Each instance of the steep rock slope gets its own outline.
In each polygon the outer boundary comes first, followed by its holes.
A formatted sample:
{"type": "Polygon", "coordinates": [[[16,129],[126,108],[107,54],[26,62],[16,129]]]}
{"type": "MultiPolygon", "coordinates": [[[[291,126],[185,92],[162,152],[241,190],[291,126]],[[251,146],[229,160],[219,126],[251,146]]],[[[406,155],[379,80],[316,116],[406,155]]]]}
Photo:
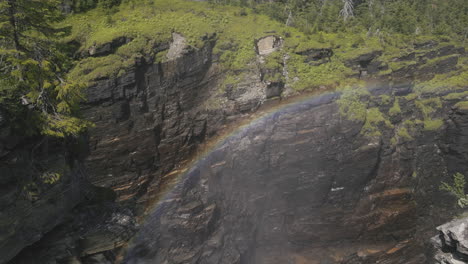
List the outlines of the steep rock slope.
{"type": "MultiPolygon", "coordinates": [[[[328,206],[344,206],[341,216],[326,206],[323,210],[336,227],[344,224],[338,218],[350,217],[350,224],[361,222],[344,235],[351,243],[370,243],[374,234],[382,241],[382,248],[403,243],[408,251],[414,249],[421,254],[414,256],[414,261],[422,256],[422,243],[426,231],[445,220],[445,216],[426,218],[414,214],[433,215],[432,210],[443,210],[443,206],[431,210],[428,200],[435,191],[434,203],[440,203],[438,188],[441,180],[449,181],[451,172],[466,171],[463,161],[467,158],[461,144],[465,138],[463,106],[451,113],[451,107],[466,97],[460,81],[449,79],[459,76],[465,64],[464,49],[448,42],[427,41],[411,43],[406,51],[388,54],[367,44],[362,48],[321,46],[294,31],[292,36],[278,30],[262,31],[266,27],[262,24],[257,34],[235,36],[246,39],[240,44],[226,36],[208,30],[199,35],[189,36],[184,25],[174,25],[181,30],[169,34],[168,38],[142,39],[137,36],[115,36],[104,31],[121,32],[118,26],[105,29],[86,41],[76,55],[81,59],[73,76],[89,80],[88,101],[83,107],[83,115],[97,125],[89,131],[90,154],[86,160],[89,180],[102,196],[81,205],[72,213],[79,216],[63,221],[62,225],[50,232],[38,243],[22,252],[12,263],[32,263],[39,257],[45,261],[71,263],[119,262],[120,250],[136,231],[136,225],[150,205],[160,197],[176,176],[184,171],[185,166],[203,142],[209,140],[228,125],[244,119],[265,103],[273,105],[283,98],[309,91],[319,92],[337,87],[341,77],[344,84],[367,82],[366,86],[381,88],[368,95],[363,89],[345,90],[338,104],[331,101],[310,112],[310,117],[300,114],[297,120],[291,119],[284,140],[296,142],[294,122],[303,123],[317,122],[317,132],[324,137],[323,142],[306,136],[304,146],[318,145],[330,147],[330,153],[348,153],[348,159],[341,157],[356,181],[346,181],[346,171],[334,172],[348,184],[346,190],[365,191],[362,196],[351,192],[341,197],[331,199],[328,206]],[[392,221],[425,221],[434,222],[421,224],[420,230],[414,223],[405,223],[400,233],[388,223],[392,221]],[[244,55],[246,48],[249,60],[233,63],[226,69],[226,57],[244,55]],[[405,244],[403,238],[416,229],[417,238],[405,244]],[[361,221],[349,212],[357,208],[362,208],[361,221]],[[370,219],[380,220],[375,226],[362,226],[370,219]],[[436,82],[438,91],[431,90],[434,80],[444,83],[444,89],[436,82]],[[147,41],[143,48],[151,50],[145,53],[137,49],[142,41],[147,41]],[[371,204],[383,203],[383,209],[375,211],[371,204]],[[369,232],[369,236],[361,238],[357,229],[369,232]],[[451,72],[447,80],[436,75],[451,72]],[[410,201],[422,201],[417,209],[410,201]],[[387,241],[388,236],[396,235],[396,240],[387,241]],[[124,65],[114,57],[125,58],[124,65]],[[376,230],[387,230],[379,237],[376,230]],[[348,144],[344,137],[355,138],[348,144]],[[330,120],[323,120],[322,115],[327,115],[330,120]],[[343,142],[343,151],[337,146],[343,142]],[[412,189],[423,186],[419,192],[412,189]],[[393,207],[393,198],[398,206],[393,207]]],[[[193,243],[190,237],[179,238],[171,233],[168,247],[157,245],[149,250],[161,250],[160,258],[171,258],[165,250],[172,250],[177,242],[186,238],[193,243]]],[[[201,210],[207,216],[222,209],[222,205],[195,204],[195,215],[201,210]]],[[[297,224],[297,244],[308,242],[315,228],[300,235],[301,223],[292,221],[297,224]]],[[[188,256],[205,252],[195,248],[176,253],[188,256]]],[[[363,261],[361,253],[354,257],[345,256],[349,263],[363,261]]],[[[383,253],[370,256],[369,264],[377,258],[392,259],[383,253]]],[[[215,218],[207,224],[221,226],[230,224],[215,218]]],[[[201,230],[194,226],[187,228],[187,235],[201,230]]],[[[201,244],[210,236],[210,232],[198,237],[201,244]]],[[[225,233],[229,236],[235,232],[245,234],[245,230],[234,230],[225,233]]],[[[264,135],[265,144],[269,145],[272,136],[264,135]]],[[[184,201],[194,196],[184,194],[179,198],[184,201]]],[[[340,234],[331,236],[330,241],[343,238],[340,234]]],[[[331,161],[327,161],[332,171],[338,169],[331,161]]],[[[322,183],[329,187],[331,178],[325,178],[322,183]]],[[[319,199],[297,192],[305,199],[319,199]]],[[[167,217],[177,217],[177,211],[169,213],[167,217]]],[[[330,247],[327,243],[317,244],[322,248],[330,247]]],[[[319,150],[308,154],[323,155],[319,150]]],[[[246,18],[229,18],[236,22],[246,18]]],[[[280,163],[282,157],[271,157],[280,163]]],[[[315,215],[304,211],[304,217],[315,215]]],[[[293,192],[297,186],[293,185],[288,192],[293,192]]],[[[41,235],[51,229],[41,229],[41,235]]],[[[225,247],[231,251],[234,244],[225,247]]],[[[126,23],[123,19],[114,23],[126,23]]],[[[262,259],[262,253],[254,253],[262,259]]],[[[216,259],[220,253],[213,253],[216,259]]],[[[251,258],[253,253],[245,253],[251,258]]]]}
{"type": "MultiPolygon", "coordinates": [[[[190,169],[183,181],[169,197],[158,205],[137,236],[134,247],[130,250],[125,263],[429,263],[432,257],[428,243],[434,232],[433,227],[450,218],[453,211],[453,198],[439,190],[440,180],[449,180],[452,173],[467,170],[466,160],[468,152],[459,146],[466,145],[468,117],[466,110],[453,108],[453,102],[445,103],[434,117],[444,119],[444,125],[434,131],[424,130],[422,123],[410,136],[397,132],[405,119],[417,115],[414,99],[401,99],[401,119],[392,120],[391,127],[383,122],[378,127],[379,134],[368,135],[361,133],[367,121],[351,121],[342,118],[337,93],[292,106],[254,123],[217,147],[205,158],[190,169]],[[393,136],[397,137],[397,143],[390,140],[393,136]]],[[[385,113],[390,108],[368,96],[369,102],[385,113]]],[[[374,96],[394,92],[390,89],[375,90],[374,96]]]]}
{"type": "Polygon", "coordinates": [[[79,142],[66,142],[49,138],[23,138],[16,135],[11,126],[3,121],[0,112],[0,231],[0,263],[4,263],[13,257],[24,248],[40,240],[42,236],[66,220],[69,213],[84,199],[85,195],[90,193],[92,189],[86,181],[86,173],[82,162],[83,158],[79,142]]]}

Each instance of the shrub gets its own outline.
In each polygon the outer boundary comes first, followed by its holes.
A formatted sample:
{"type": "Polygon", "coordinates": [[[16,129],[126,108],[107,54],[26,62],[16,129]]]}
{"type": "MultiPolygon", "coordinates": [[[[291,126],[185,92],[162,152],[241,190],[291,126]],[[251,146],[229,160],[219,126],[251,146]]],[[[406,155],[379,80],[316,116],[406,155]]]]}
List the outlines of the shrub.
{"type": "Polygon", "coordinates": [[[456,173],[453,177],[454,182],[452,186],[447,183],[442,181],[442,185],[440,187],[441,190],[447,191],[449,192],[457,198],[457,203],[459,207],[464,208],[468,205],[468,196],[465,192],[465,188],[466,182],[465,177],[464,175],[460,173],[456,173]]]}

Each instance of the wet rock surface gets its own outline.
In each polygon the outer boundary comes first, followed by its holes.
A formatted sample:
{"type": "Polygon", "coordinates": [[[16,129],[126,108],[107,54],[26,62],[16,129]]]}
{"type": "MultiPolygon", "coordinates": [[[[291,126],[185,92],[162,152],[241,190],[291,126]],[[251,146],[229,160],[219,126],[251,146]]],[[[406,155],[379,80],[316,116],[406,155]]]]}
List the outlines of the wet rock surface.
{"type": "MultiPolygon", "coordinates": [[[[466,171],[468,132],[467,114],[463,111],[450,109],[455,101],[438,110],[445,123],[443,129],[421,133],[414,141],[404,141],[394,145],[389,141],[396,131],[386,128],[380,137],[370,139],[360,134],[364,122],[351,122],[340,116],[335,100],[336,94],[303,106],[299,112],[279,114],[237,139],[216,152],[218,157],[201,166],[197,173],[173,194],[174,200],[165,201],[144,230],[152,239],[142,238],[148,244],[138,243],[128,261],[167,261],[176,263],[276,263],[324,263],[423,263],[428,260],[426,240],[434,234],[432,228],[446,221],[454,211],[451,198],[437,190],[441,180],[449,181],[451,173],[466,171]]],[[[181,45],[172,44],[173,51],[164,63],[153,63],[152,58],[138,57],[133,67],[118,77],[98,79],[88,90],[88,102],[83,107],[83,115],[97,125],[89,131],[89,155],[86,159],[86,188],[74,182],[73,187],[85,194],[74,200],[73,192],[63,192],[62,187],[51,190],[49,194],[60,197],[38,203],[29,200],[27,207],[53,204],[51,213],[42,206],[32,213],[24,214],[16,209],[4,215],[6,229],[17,244],[14,249],[3,245],[0,250],[7,252],[0,263],[12,257],[22,248],[39,241],[19,254],[11,263],[35,263],[37,255],[46,263],[119,263],[122,248],[138,229],[137,223],[153,201],[159,199],[170,181],[179,173],[201,144],[235,121],[243,119],[271,98],[281,98],[289,90],[280,83],[264,83],[261,67],[253,67],[235,87],[227,86],[223,93],[217,92],[224,76],[212,51],[217,36],[205,36],[203,47],[196,49],[183,45],[183,36],[176,36],[181,45]],[[31,216],[37,214],[45,217],[47,224],[42,225],[31,216]],[[12,223],[18,219],[22,228],[12,229],[12,223]]],[[[411,79],[453,70],[463,49],[450,47],[441,49],[428,50],[416,64],[382,77],[384,84],[375,94],[406,95],[412,91],[411,79]],[[428,59],[447,55],[442,64],[420,69],[428,59]]],[[[371,79],[389,67],[379,61],[379,52],[352,59],[349,64],[362,79],[371,79]]],[[[15,160],[13,153],[24,151],[21,139],[9,135],[0,141],[0,161],[15,160]]],[[[6,184],[1,200],[11,207],[19,192],[14,180],[16,173],[2,173],[0,181],[6,184]]],[[[101,56],[112,52],[129,40],[118,39],[93,48],[80,56],[101,56]]],[[[313,64],[329,63],[333,50],[308,50],[303,56],[313,64]]],[[[281,49],[281,39],[272,36],[264,43],[265,51],[281,49]]],[[[415,107],[408,105],[392,122],[398,126],[402,116],[415,116],[415,107]]],[[[170,50],[171,43],[154,44],[157,51],[170,50]]],[[[14,161],[10,167],[1,164],[1,169],[24,166],[14,161]]],[[[4,133],[0,117],[0,133],[4,133]]]]}
{"type": "MultiPolygon", "coordinates": [[[[467,165],[456,162],[467,157],[465,151],[456,148],[466,143],[467,130],[463,129],[468,120],[464,113],[451,111],[448,104],[439,115],[448,123],[438,132],[424,131],[414,140],[391,145],[388,127],[379,137],[368,137],[361,134],[363,122],[354,122],[341,118],[336,100],[337,95],[332,94],[290,107],[258,121],[229,138],[193,167],[170,195],[158,205],[136,237],[135,244],[131,247],[124,263],[403,263],[431,263],[433,254],[428,251],[428,241],[434,234],[433,227],[451,218],[453,198],[439,190],[440,180],[449,179],[453,171],[466,171],[467,165]]],[[[411,106],[402,109],[403,113],[411,113],[411,106]]]]}
{"type": "Polygon", "coordinates": [[[5,263],[16,255],[24,248],[39,241],[45,233],[49,232],[64,221],[68,213],[81,202],[89,188],[85,179],[86,175],[84,168],[78,157],[70,153],[69,148],[64,142],[46,138],[24,138],[16,137],[10,127],[0,124],[0,259],[0,263],[5,263]]]}

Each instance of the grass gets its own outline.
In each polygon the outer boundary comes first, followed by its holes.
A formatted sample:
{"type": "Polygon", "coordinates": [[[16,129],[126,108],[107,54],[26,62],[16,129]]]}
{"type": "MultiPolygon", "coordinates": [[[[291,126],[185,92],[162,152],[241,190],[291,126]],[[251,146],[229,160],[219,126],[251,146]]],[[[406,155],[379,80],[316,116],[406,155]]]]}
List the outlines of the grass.
{"type": "Polygon", "coordinates": [[[405,127],[400,127],[398,130],[397,135],[401,138],[408,140],[413,140],[413,138],[409,133],[407,128],[405,127]]]}
{"type": "Polygon", "coordinates": [[[468,91],[463,91],[465,92],[451,93],[443,97],[446,100],[458,100],[463,99],[468,97],[468,91]]]}
{"type": "Polygon", "coordinates": [[[379,136],[382,134],[381,133],[378,127],[380,123],[384,123],[387,127],[392,128],[393,126],[388,119],[377,107],[374,107],[366,110],[366,121],[363,127],[362,128],[361,133],[368,136],[379,136]]]}
{"type": "Polygon", "coordinates": [[[459,54],[452,54],[450,55],[439,57],[434,58],[427,61],[426,62],[424,65],[424,67],[436,66],[438,64],[442,61],[451,58],[456,58],[460,56],[459,54]]]}
{"type": "Polygon", "coordinates": [[[316,66],[311,66],[304,62],[304,57],[296,54],[291,54],[288,64],[290,79],[294,79],[298,80],[292,83],[292,85],[296,90],[306,90],[320,87],[321,86],[334,88],[353,81],[346,77],[354,73],[350,68],[345,66],[343,62],[337,60],[316,66]]]}
{"type": "Polygon", "coordinates": [[[391,129],[393,126],[386,115],[381,112],[377,107],[368,108],[368,104],[367,101],[370,96],[369,92],[365,89],[361,87],[353,88],[347,88],[343,90],[341,97],[337,101],[340,110],[340,114],[348,120],[364,122],[363,126],[361,130],[361,134],[371,137],[380,136],[381,134],[379,127],[382,123],[383,124],[391,129]]]}
{"type": "Polygon", "coordinates": [[[237,75],[228,75],[223,81],[222,86],[221,84],[222,91],[225,91],[227,87],[232,86],[232,87],[236,87],[242,80],[244,76],[244,74],[241,74],[237,75]]]}
{"type": "Polygon", "coordinates": [[[389,109],[389,115],[391,116],[395,116],[401,113],[401,109],[399,104],[399,100],[397,96],[394,101],[394,102],[393,106],[389,109]]]}
{"type": "Polygon", "coordinates": [[[416,97],[417,99],[419,95],[415,93],[411,93],[403,97],[407,100],[405,101],[412,101],[416,99],[416,97]]]}
{"type": "Polygon", "coordinates": [[[384,105],[385,105],[389,104],[392,100],[392,97],[388,95],[380,95],[381,102],[380,103],[384,105]]]}
{"type": "MultiPolygon", "coordinates": [[[[285,26],[263,15],[254,13],[247,8],[247,16],[240,16],[240,7],[212,5],[208,3],[177,0],[155,0],[149,3],[123,3],[115,14],[109,14],[104,10],[97,8],[86,13],[70,16],[62,25],[72,27],[72,33],[65,41],[78,41],[81,45],[81,50],[86,50],[95,45],[97,46],[109,43],[120,37],[125,37],[133,40],[117,50],[118,57],[113,56],[105,59],[106,62],[111,61],[115,62],[115,66],[110,63],[100,63],[95,66],[100,70],[92,69],[96,61],[92,59],[85,59],[77,73],[70,74],[74,77],[96,71],[101,74],[92,74],[85,79],[89,80],[106,74],[110,76],[118,71],[114,68],[128,66],[136,56],[150,55],[156,57],[155,61],[163,61],[164,53],[158,57],[152,53],[152,47],[157,43],[170,42],[172,32],[178,32],[186,38],[189,45],[199,49],[204,43],[202,37],[217,33],[217,43],[214,49],[214,53],[219,55],[221,63],[228,72],[235,75],[239,71],[245,70],[256,60],[255,40],[272,34],[281,35],[289,45],[285,45],[287,51],[292,52],[299,48],[319,48],[323,45],[294,28],[285,26]]],[[[272,66],[268,63],[281,58],[279,51],[269,59],[267,66],[272,66]]],[[[299,60],[295,60],[295,66],[302,68],[309,66],[299,60]]]]}
{"type": "Polygon", "coordinates": [[[420,100],[416,100],[415,103],[416,107],[421,111],[425,119],[426,118],[427,118],[438,109],[442,107],[442,103],[440,98],[439,97],[435,97],[433,98],[424,99],[420,100]]]}
{"type": "Polygon", "coordinates": [[[74,69],[70,72],[68,77],[74,80],[80,80],[84,82],[89,82],[100,79],[110,77],[116,77],[126,68],[125,65],[130,66],[129,61],[124,59],[118,55],[113,54],[108,56],[95,58],[93,57],[87,58],[78,62],[74,69]]]}
{"type": "Polygon", "coordinates": [[[389,69],[393,72],[398,71],[398,70],[406,68],[410,66],[418,64],[417,63],[417,62],[413,60],[408,60],[410,61],[392,61],[388,62],[389,69]]]}
{"type": "Polygon", "coordinates": [[[283,56],[284,56],[283,52],[280,51],[276,51],[270,54],[265,58],[265,63],[261,66],[264,68],[270,70],[276,70],[282,67],[283,56]]]}
{"type": "MultiPolygon", "coordinates": [[[[225,80],[220,83],[220,93],[229,85],[235,86],[245,78],[245,74],[257,67],[265,69],[265,80],[275,82],[280,81],[297,91],[314,90],[319,88],[337,89],[359,81],[352,76],[357,74],[356,70],[349,67],[348,62],[363,54],[372,53],[383,53],[377,59],[389,66],[388,73],[415,64],[415,60],[399,61],[394,59],[415,51],[411,44],[428,40],[423,36],[412,37],[396,34],[385,34],[370,37],[364,32],[330,33],[320,32],[307,35],[293,27],[288,27],[250,9],[226,5],[213,5],[207,2],[179,0],[152,0],[150,1],[125,2],[113,11],[97,8],[85,13],[70,15],[60,26],[71,26],[71,35],[65,38],[64,42],[74,41],[80,43],[80,52],[86,51],[94,46],[101,46],[123,36],[130,42],[121,46],[112,55],[85,58],[78,62],[69,75],[70,79],[91,83],[100,79],[118,77],[134,66],[136,60],[142,57],[151,59],[155,63],[165,62],[167,51],[161,51],[155,48],[158,44],[171,42],[173,31],[182,34],[190,46],[197,49],[204,45],[206,37],[216,35],[216,44],[213,51],[224,72],[225,80]],[[284,44],[282,49],[264,57],[264,63],[260,64],[255,49],[255,41],[268,35],[275,35],[282,38],[284,44]],[[332,49],[334,54],[331,59],[320,65],[309,64],[306,59],[308,50],[332,49]],[[284,65],[288,72],[287,80],[281,73],[284,65]],[[243,8],[245,15],[240,15],[243,8]],[[284,62],[285,57],[289,58],[284,62]]],[[[459,58],[458,71],[442,75],[438,75],[429,81],[417,83],[416,92],[405,97],[407,101],[416,100],[421,93],[448,88],[453,89],[465,87],[468,76],[467,58],[459,58]]],[[[345,91],[340,109],[352,120],[366,120],[367,103],[350,99],[345,91]]],[[[401,110],[397,99],[389,112],[390,116],[398,114],[401,110]]],[[[427,106],[418,102],[420,108],[424,113],[433,111],[433,106],[427,106]]],[[[389,98],[382,98],[382,104],[390,103],[389,98]]],[[[438,63],[436,59],[427,63],[438,63]]]]}
{"type": "Polygon", "coordinates": [[[367,97],[370,95],[368,91],[364,89],[360,88],[350,88],[344,90],[340,98],[337,102],[339,106],[340,114],[349,120],[356,121],[365,121],[367,114],[367,104],[366,100],[363,100],[363,97],[367,97]]]}
{"type": "Polygon", "coordinates": [[[415,90],[416,91],[421,94],[426,93],[433,93],[445,91],[452,91],[462,89],[468,87],[468,59],[466,56],[459,58],[457,66],[457,70],[448,73],[435,75],[435,77],[430,80],[416,83],[415,90]]]}
{"type": "Polygon", "coordinates": [[[443,125],[443,120],[441,119],[426,119],[423,121],[424,126],[424,130],[428,131],[432,131],[437,130],[443,125]]]}
{"type": "Polygon", "coordinates": [[[424,127],[424,130],[429,131],[431,131],[439,129],[443,124],[443,120],[438,118],[434,119],[431,117],[433,113],[435,113],[438,108],[439,110],[442,106],[442,102],[440,98],[441,97],[435,97],[431,98],[418,100],[415,101],[415,105],[421,112],[423,116],[423,120],[422,123],[424,127]]]}
{"type": "Polygon", "coordinates": [[[468,110],[468,101],[463,101],[459,102],[456,105],[455,103],[455,107],[461,110],[468,110]]]}

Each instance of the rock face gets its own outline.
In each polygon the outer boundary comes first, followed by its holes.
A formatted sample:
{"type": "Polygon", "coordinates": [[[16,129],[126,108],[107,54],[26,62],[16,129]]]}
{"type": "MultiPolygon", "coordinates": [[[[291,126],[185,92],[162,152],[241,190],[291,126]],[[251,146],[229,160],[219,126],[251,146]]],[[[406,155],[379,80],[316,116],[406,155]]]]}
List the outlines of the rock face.
{"type": "MultiPolygon", "coordinates": [[[[185,182],[150,217],[126,261],[130,263],[145,263],[242,263],[342,263],[422,263],[429,259],[424,242],[431,236],[433,227],[447,220],[453,210],[446,205],[452,203],[451,197],[437,190],[441,180],[449,181],[451,173],[467,171],[468,116],[466,112],[451,108],[457,101],[444,102],[436,117],[444,119],[444,126],[438,131],[423,131],[421,123],[418,137],[394,144],[390,142],[397,129],[383,128],[381,136],[370,138],[360,133],[365,123],[348,121],[340,115],[336,101],[339,95],[330,95],[273,116],[228,141],[205,161],[193,170],[185,182]]],[[[42,201],[53,208],[47,219],[36,221],[12,205],[20,191],[11,192],[15,174],[1,172],[0,178],[6,189],[1,198],[12,211],[1,210],[0,227],[5,223],[8,231],[0,256],[6,261],[22,248],[42,239],[18,255],[11,263],[36,263],[38,257],[46,263],[118,263],[121,249],[137,230],[137,222],[151,203],[159,198],[167,186],[191,158],[200,145],[230,124],[257,110],[269,98],[283,96],[286,89],[279,83],[264,83],[260,67],[253,67],[235,87],[227,85],[221,94],[218,89],[224,77],[212,52],[217,36],[204,36],[204,46],[198,49],[186,46],[182,35],[174,34],[172,43],[163,43],[157,47],[168,51],[165,62],[153,64],[154,58],[138,57],[133,66],[118,77],[98,79],[88,90],[88,102],[83,107],[83,115],[97,125],[89,131],[89,155],[86,159],[87,178],[93,186],[79,189],[93,192],[94,196],[74,199],[73,192],[61,193],[63,185],[50,192],[57,198],[42,201]],[[19,221],[21,228],[9,229],[14,221],[19,221]],[[7,245],[14,242],[16,246],[13,250],[7,245]]],[[[374,91],[371,107],[379,104],[375,98],[381,95],[407,95],[413,88],[407,81],[418,76],[453,70],[458,57],[453,56],[440,67],[435,65],[422,71],[413,64],[389,77],[405,81],[404,85],[386,85],[374,91]]],[[[349,62],[362,79],[373,79],[378,72],[386,69],[378,59],[379,54],[365,54],[349,62]]],[[[310,50],[302,55],[314,65],[328,63],[333,50],[310,50]]],[[[82,56],[100,56],[110,53],[129,40],[119,39],[100,47],[94,47],[82,56]]],[[[12,144],[9,138],[0,144],[0,158],[13,162],[10,167],[19,168],[12,144]]],[[[258,52],[265,55],[281,47],[281,39],[272,36],[258,42],[258,52]]],[[[408,99],[402,108],[402,114],[391,119],[395,127],[401,126],[402,118],[414,115],[415,103],[408,99]]],[[[435,51],[434,56],[457,55],[465,51],[452,48],[435,51]]],[[[416,66],[422,66],[433,51],[429,51],[416,66]]],[[[78,180],[79,170],[65,178],[78,180]]],[[[386,114],[391,105],[380,106],[386,114]]]]}
{"type": "MultiPolygon", "coordinates": [[[[206,124],[207,115],[200,115],[198,109],[206,96],[205,84],[210,78],[211,56],[212,42],[208,41],[206,46],[199,50],[185,51],[175,47],[182,43],[172,46],[174,59],[162,64],[149,65],[143,60],[125,75],[117,79],[108,79],[99,81],[89,91],[89,102],[82,112],[97,126],[90,133],[91,154],[88,158],[87,164],[89,169],[91,182],[95,185],[115,189],[119,201],[137,201],[143,203],[156,194],[165,175],[174,169],[176,165],[182,163],[194,149],[196,143],[202,141],[207,133],[214,133],[206,124]],[[183,51],[185,56],[180,57],[183,51]]],[[[223,113],[212,115],[212,119],[219,117],[223,113]]],[[[175,41],[180,38],[175,35],[175,41]]]]}
{"type": "Polygon", "coordinates": [[[212,98],[212,94],[216,94],[217,84],[221,76],[217,65],[213,64],[212,51],[214,40],[207,36],[204,47],[197,49],[187,47],[182,36],[174,33],[174,41],[169,47],[168,61],[157,64],[146,63],[144,58],[137,62],[135,67],[119,78],[99,80],[89,89],[88,102],[83,108],[83,114],[97,126],[90,130],[90,142],[91,152],[87,162],[91,181],[94,185],[113,189],[117,194],[118,201],[138,202],[144,208],[147,202],[157,197],[169,174],[191,157],[197,146],[207,138],[212,136],[230,121],[258,108],[265,98],[265,89],[260,80],[260,73],[253,72],[252,77],[239,84],[235,91],[227,88],[223,97],[212,98]]]}
{"type": "Polygon", "coordinates": [[[183,52],[185,52],[188,46],[186,43],[186,39],[181,35],[177,33],[173,33],[173,41],[170,46],[168,52],[166,56],[168,60],[174,60],[182,56],[183,56],[183,52]]]}
{"type": "Polygon", "coordinates": [[[24,248],[40,240],[44,234],[50,231],[64,221],[67,215],[84,197],[88,189],[85,179],[86,175],[82,164],[76,153],[70,153],[71,144],[66,144],[62,141],[45,138],[23,138],[16,136],[11,127],[0,120],[0,263],[4,263],[13,257],[24,248]]]}
{"type": "MultiPolygon", "coordinates": [[[[458,147],[466,144],[468,117],[464,111],[451,111],[451,103],[445,104],[438,117],[445,120],[445,125],[438,132],[422,131],[413,141],[403,141],[396,144],[390,142],[392,129],[381,127],[381,135],[370,137],[362,135],[363,122],[354,122],[341,118],[338,104],[334,102],[339,95],[332,94],[292,106],[255,122],[226,140],[205,158],[192,167],[169,196],[157,206],[137,236],[124,263],[279,263],[392,263],[411,264],[430,263],[432,256],[427,249],[434,224],[443,222],[450,216],[452,197],[439,190],[440,180],[448,180],[454,171],[467,172],[468,165],[457,162],[468,158],[466,150],[458,147]]],[[[414,115],[413,101],[402,102],[402,115],[414,115]]],[[[402,121],[394,120],[395,127],[402,121]]]]}
{"type": "Polygon", "coordinates": [[[437,250],[435,257],[436,263],[445,264],[457,264],[466,263],[468,260],[468,218],[456,220],[438,227],[439,235],[434,237],[432,241],[437,250]]]}

